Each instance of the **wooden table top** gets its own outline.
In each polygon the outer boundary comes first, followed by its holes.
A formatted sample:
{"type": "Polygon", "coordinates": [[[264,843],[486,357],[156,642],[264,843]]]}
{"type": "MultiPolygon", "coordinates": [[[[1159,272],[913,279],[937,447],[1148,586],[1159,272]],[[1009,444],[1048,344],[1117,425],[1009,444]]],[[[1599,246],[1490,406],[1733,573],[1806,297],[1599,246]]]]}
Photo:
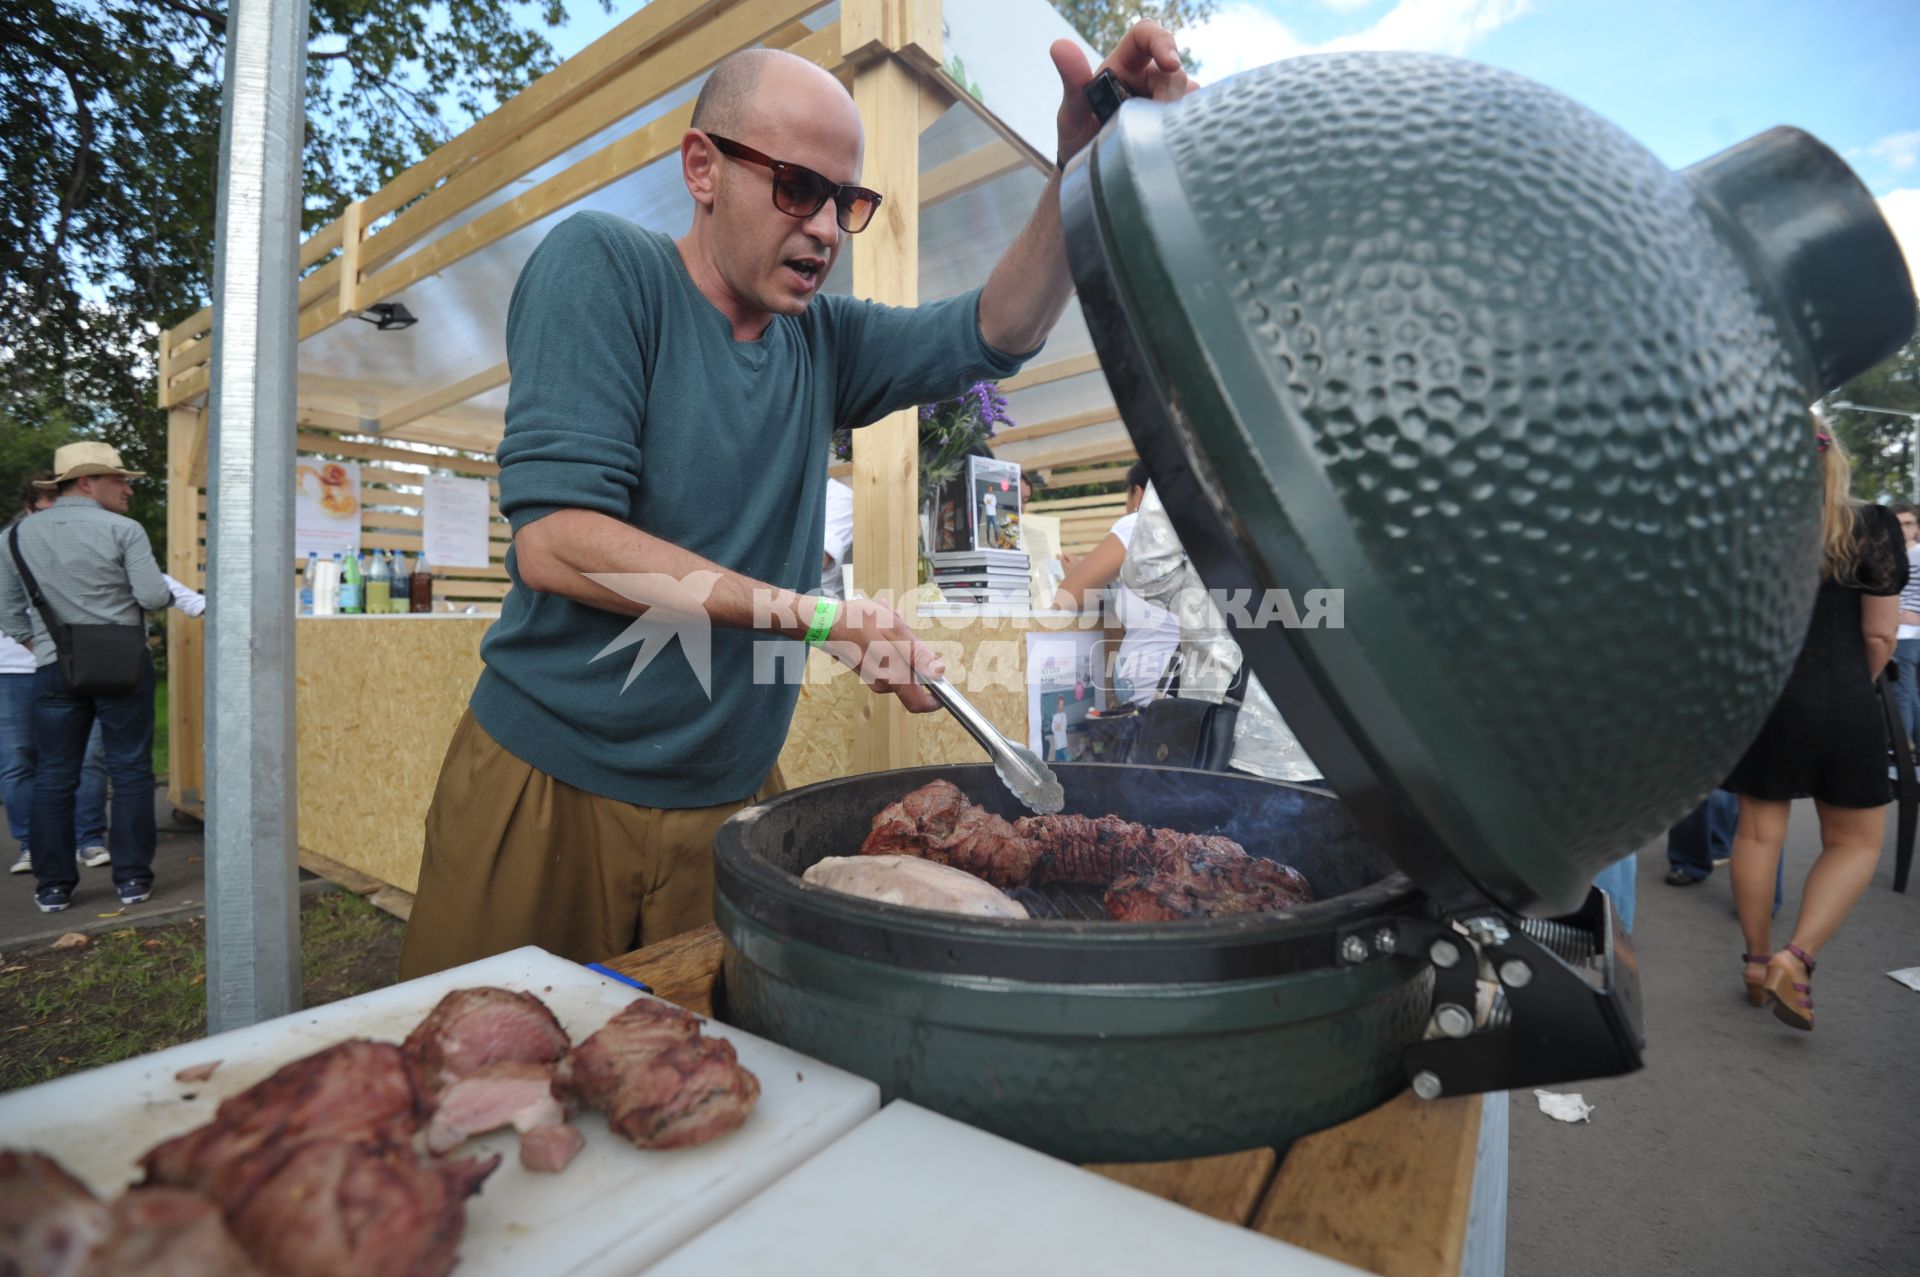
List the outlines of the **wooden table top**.
{"type": "MultiPolygon", "coordinates": [[[[1479,1095],[1424,1102],[1408,1093],[1352,1121],[1297,1141],[1283,1160],[1270,1148],[1206,1158],[1159,1162],[1091,1165],[1087,1169],[1196,1210],[1387,1277],[1453,1277],[1458,1273],[1466,1234],[1481,1111],[1479,1095]]],[[[607,961],[605,965],[648,984],[657,996],[709,1017],[723,946],[717,928],[710,926],[607,961]]]]}

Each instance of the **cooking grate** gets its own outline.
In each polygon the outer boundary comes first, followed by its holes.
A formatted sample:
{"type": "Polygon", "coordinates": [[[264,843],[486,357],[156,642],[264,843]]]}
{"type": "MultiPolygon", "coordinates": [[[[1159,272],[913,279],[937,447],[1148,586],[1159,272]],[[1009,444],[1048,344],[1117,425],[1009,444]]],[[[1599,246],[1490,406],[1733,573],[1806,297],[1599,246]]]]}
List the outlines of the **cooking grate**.
{"type": "Polygon", "coordinates": [[[1030,916],[1037,919],[1084,920],[1107,921],[1108,916],[1102,902],[1104,887],[1056,883],[1044,887],[1020,886],[1007,889],[1006,894],[1026,908],[1030,916]]]}

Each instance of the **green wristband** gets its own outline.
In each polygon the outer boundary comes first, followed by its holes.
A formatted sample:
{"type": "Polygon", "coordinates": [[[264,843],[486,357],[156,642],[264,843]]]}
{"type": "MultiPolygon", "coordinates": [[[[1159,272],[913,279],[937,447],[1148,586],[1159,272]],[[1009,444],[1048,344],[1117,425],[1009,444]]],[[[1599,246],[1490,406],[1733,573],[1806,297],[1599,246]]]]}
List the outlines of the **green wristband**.
{"type": "Polygon", "coordinates": [[[825,641],[829,635],[840,609],[840,604],[834,600],[823,597],[818,599],[812,620],[804,639],[805,645],[812,646],[825,641]]]}

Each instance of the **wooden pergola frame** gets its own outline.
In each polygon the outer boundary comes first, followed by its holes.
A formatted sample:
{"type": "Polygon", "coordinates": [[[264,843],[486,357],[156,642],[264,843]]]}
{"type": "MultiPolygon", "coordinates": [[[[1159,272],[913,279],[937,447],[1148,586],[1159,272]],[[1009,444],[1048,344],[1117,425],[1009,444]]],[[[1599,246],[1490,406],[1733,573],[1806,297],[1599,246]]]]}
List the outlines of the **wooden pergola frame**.
{"type": "MultiPolygon", "coordinates": [[[[677,150],[692,111],[690,102],[666,113],[467,221],[448,224],[643,106],[697,78],[732,51],[758,45],[784,48],[827,69],[848,85],[867,131],[864,181],[890,194],[874,224],[851,242],[854,293],[893,305],[918,303],[920,210],[1025,168],[1046,172],[1052,163],[976,102],[944,70],[940,0],[843,0],[837,20],[815,30],[802,21],[821,0],[655,0],[591,45],[311,236],[300,250],[299,337],[304,341],[677,150]],[[919,133],[957,101],[970,105],[993,131],[994,140],[923,174],[920,164],[919,133]]],[[[855,491],[856,548],[863,590],[901,594],[913,587],[917,573],[917,421],[906,411],[856,433],[853,460],[837,469],[855,491]]],[[[301,400],[294,428],[312,435],[302,447],[378,457],[415,443],[465,450],[464,473],[486,473],[501,423],[459,413],[460,406],[509,382],[503,362],[420,393],[372,418],[301,400]]],[[[198,578],[208,450],[206,410],[213,318],[210,307],[162,332],[159,342],[159,402],[169,410],[169,569],[187,581],[198,578]]],[[[170,648],[180,677],[171,701],[172,725],[182,780],[196,782],[200,707],[198,626],[175,616],[169,623],[170,648]]],[[[1073,430],[1118,418],[1110,407],[1011,429],[997,443],[1063,438],[1043,463],[1067,465],[1131,459],[1126,444],[1069,445],[1073,430]]],[[[914,763],[913,722],[885,698],[875,706],[862,762],[873,769],[914,763]]],[[[1014,390],[1090,373],[1098,360],[1082,355],[1032,367],[1006,385],[1014,390]]]]}

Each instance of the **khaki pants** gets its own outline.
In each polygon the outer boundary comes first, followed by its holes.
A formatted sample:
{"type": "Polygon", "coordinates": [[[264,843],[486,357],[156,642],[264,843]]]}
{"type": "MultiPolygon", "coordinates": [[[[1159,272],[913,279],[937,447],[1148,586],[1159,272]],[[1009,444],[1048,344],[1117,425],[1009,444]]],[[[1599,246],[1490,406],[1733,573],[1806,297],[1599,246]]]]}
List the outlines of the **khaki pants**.
{"type": "MultiPolygon", "coordinates": [[[[691,809],[660,809],[625,803],[576,789],[532,767],[503,748],[478,725],[470,711],[463,716],[451,740],[426,821],[424,858],[413,911],[403,939],[399,978],[410,979],[530,944],[579,962],[599,961],[712,922],[713,838],[721,823],[752,800],[691,809]]],[[[776,767],[762,793],[781,790],[776,767]]]]}

